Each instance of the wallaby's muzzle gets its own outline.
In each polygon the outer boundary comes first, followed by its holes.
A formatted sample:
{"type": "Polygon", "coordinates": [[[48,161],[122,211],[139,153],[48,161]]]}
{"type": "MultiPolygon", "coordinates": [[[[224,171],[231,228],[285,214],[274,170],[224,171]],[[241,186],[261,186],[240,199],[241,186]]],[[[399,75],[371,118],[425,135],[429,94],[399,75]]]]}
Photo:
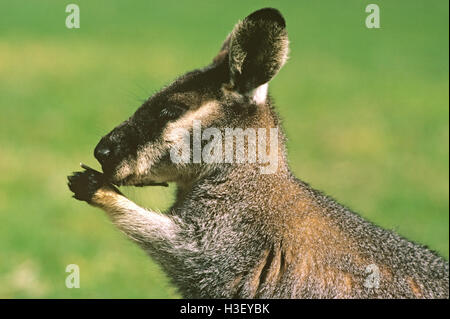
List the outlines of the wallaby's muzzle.
{"type": "Polygon", "coordinates": [[[94,155],[101,165],[105,175],[112,179],[118,166],[125,160],[136,157],[136,152],[138,141],[138,135],[135,129],[126,121],[114,128],[114,129],[100,140],[94,150],[94,155]]]}
{"type": "Polygon", "coordinates": [[[105,138],[102,138],[96,147],[94,151],[94,155],[101,165],[104,172],[105,172],[112,169],[112,165],[113,153],[112,149],[113,147],[106,142],[105,138]]]}

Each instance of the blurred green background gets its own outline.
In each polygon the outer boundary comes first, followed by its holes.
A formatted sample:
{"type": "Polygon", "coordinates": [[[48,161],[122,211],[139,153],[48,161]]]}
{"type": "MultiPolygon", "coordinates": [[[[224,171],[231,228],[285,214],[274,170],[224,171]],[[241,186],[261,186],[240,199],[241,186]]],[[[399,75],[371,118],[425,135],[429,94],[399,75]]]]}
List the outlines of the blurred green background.
{"type": "MultiPolygon", "coordinates": [[[[367,1],[109,1],[34,1],[0,0],[0,297],[104,298],[171,298],[179,296],[160,269],[138,248],[112,226],[103,212],[73,199],[66,185],[66,175],[78,168],[79,161],[98,168],[92,152],[100,137],[131,115],[144,99],[182,73],[208,64],[235,23],[254,10],[267,6],[278,7],[286,17],[291,43],[290,61],[270,85],[287,133],[290,164],[297,176],[329,194],[374,222],[430,247],[449,258],[449,186],[448,1],[373,1],[381,7],[381,29],[366,29],[365,24],[367,1]],[[81,12],[81,28],[69,30],[65,26],[65,6],[70,3],[79,4],[81,12]],[[78,263],[81,271],[81,289],[65,288],[65,266],[78,263]]],[[[125,193],[139,204],[158,209],[170,207],[174,188],[124,189],[125,193]]]]}

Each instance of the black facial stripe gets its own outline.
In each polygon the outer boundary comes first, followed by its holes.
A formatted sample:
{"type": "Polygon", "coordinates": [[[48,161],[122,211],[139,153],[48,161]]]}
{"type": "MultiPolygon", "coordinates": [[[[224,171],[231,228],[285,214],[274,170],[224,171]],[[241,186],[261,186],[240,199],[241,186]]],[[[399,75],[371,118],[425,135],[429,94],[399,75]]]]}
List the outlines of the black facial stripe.
{"type": "Polygon", "coordinates": [[[170,122],[175,121],[184,115],[189,109],[194,109],[200,105],[201,101],[194,100],[188,97],[183,102],[183,93],[189,94],[190,92],[194,92],[200,97],[212,96],[216,99],[221,87],[228,77],[227,69],[222,65],[216,65],[216,66],[190,72],[182,76],[176,80],[170,85],[147,100],[135,113],[132,118],[132,123],[140,133],[140,145],[156,140],[161,134],[164,128],[170,122]],[[174,100],[173,95],[179,95],[174,100]]]}
{"type": "Polygon", "coordinates": [[[180,117],[190,108],[188,106],[178,103],[176,104],[172,104],[162,109],[159,115],[160,115],[161,119],[172,120],[178,119],[180,117]]]}

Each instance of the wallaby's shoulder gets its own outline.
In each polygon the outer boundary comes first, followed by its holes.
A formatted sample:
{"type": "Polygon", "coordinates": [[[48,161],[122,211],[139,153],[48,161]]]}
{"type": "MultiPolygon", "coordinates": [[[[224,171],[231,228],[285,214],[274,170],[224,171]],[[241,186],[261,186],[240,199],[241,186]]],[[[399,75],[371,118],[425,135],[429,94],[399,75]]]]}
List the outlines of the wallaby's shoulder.
{"type": "MultiPolygon", "coordinates": [[[[304,182],[296,180],[300,190],[297,196],[297,202],[288,215],[293,217],[286,225],[289,230],[286,238],[290,239],[288,248],[297,260],[292,263],[299,267],[297,271],[305,281],[318,280],[314,286],[334,282],[339,286],[338,293],[341,297],[358,296],[362,298],[380,297],[389,298],[397,297],[412,298],[448,298],[449,268],[448,263],[440,256],[426,247],[408,240],[394,232],[378,226],[323,193],[312,188],[304,182]],[[377,289],[370,289],[369,274],[374,274],[378,277],[377,289]],[[310,273],[309,277],[304,275],[310,273]]],[[[319,295],[324,296],[325,291],[321,290],[319,295]]],[[[304,286],[311,286],[306,282],[304,286]]],[[[333,294],[337,292],[327,292],[333,294]]]]}

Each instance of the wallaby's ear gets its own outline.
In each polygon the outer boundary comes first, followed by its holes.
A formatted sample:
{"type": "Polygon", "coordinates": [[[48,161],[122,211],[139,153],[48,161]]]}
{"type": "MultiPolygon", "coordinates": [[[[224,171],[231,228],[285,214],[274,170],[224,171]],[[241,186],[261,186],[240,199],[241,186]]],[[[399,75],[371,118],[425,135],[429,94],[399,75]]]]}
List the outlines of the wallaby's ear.
{"type": "Polygon", "coordinates": [[[287,60],[288,50],[288,39],[285,21],[282,15],[278,10],[271,8],[265,8],[254,12],[236,25],[224,44],[221,52],[228,52],[231,86],[237,91],[242,94],[248,94],[258,87],[270,81],[278,72],[287,60]]]}

